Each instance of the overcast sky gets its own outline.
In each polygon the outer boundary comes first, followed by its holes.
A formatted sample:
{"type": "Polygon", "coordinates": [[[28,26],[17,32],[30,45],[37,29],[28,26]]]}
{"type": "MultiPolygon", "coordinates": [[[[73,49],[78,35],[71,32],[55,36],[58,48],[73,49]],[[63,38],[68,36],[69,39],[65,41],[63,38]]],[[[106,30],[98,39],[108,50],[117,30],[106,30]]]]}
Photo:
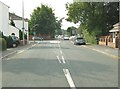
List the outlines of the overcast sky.
{"type": "MultiPolygon", "coordinates": [[[[63,18],[61,17],[66,17],[66,13],[65,9],[66,11],[65,5],[67,2],[71,3],[74,1],[72,0],[24,0],[24,14],[25,18],[30,18],[30,14],[32,13],[35,8],[41,5],[41,3],[47,5],[52,8],[54,8],[52,9],[56,12],[54,12],[56,17],[63,18]]],[[[0,0],[1,1],[10,7],[9,10],[11,12],[16,14],[17,15],[22,17],[22,0],[0,0]]],[[[62,28],[64,29],[68,29],[66,28],[70,26],[74,26],[76,25],[66,22],[68,21],[63,20],[62,26],[63,24],[62,28]]]]}

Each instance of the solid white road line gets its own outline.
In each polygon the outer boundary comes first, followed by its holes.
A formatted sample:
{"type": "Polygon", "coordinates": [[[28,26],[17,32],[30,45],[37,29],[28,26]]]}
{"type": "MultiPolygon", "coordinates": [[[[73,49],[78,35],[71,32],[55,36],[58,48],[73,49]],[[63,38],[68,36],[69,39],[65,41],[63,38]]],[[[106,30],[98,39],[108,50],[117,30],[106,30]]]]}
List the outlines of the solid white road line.
{"type": "Polygon", "coordinates": [[[72,88],[70,89],[76,89],[75,85],[73,81],[70,73],[68,69],[63,69],[63,71],[68,82],[70,87],[72,88]]]}
{"type": "Polygon", "coordinates": [[[65,64],[66,63],[64,57],[62,55],[62,62],[65,64]]]}
{"type": "Polygon", "coordinates": [[[57,58],[60,64],[61,63],[62,63],[60,59],[59,60],[59,56],[57,56],[57,58]]]}
{"type": "Polygon", "coordinates": [[[26,50],[21,50],[16,54],[19,54],[25,51],[26,50]]]}
{"type": "Polygon", "coordinates": [[[12,52],[2,57],[0,57],[0,59],[2,59],[12,54],[17,53],[17,51],[13,51],[15,52],[12,52]]]}

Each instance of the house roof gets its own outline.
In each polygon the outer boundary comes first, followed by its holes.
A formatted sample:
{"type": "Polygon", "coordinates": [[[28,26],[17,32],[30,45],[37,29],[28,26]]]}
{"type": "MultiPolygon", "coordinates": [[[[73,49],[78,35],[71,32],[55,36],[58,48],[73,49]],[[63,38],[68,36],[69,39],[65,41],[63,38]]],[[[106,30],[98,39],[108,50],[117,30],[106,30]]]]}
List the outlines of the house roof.
{"type": "Polygon", "coordinates": [[[120,30],[118,28],[114,28],[110,30],[108,31],[110,32],[119,32],[120,30]]]}
{"type": "MultiPolygon", "coordinates": [[[[22,20],[23,18],[19,16],[18,16],[14,13],[9,13],[9,19],[16,20],[22,20]]],[[[28,22],[28,19],[27,18],[23,20],[27,21],[25,22],[28,22]]]]}
{"type": "Polygon", "coordinates": [[[118,24],[117,22],[114,26],[113,24],[114,28],[110,30],[108,31],[110,32],[119,32],[120,30],[120,21],[118,24]]]}
{"type": "Polygon", "coordinates": [[[11,8],[9,6],[4,3],[0,1],[0,3],[1,3],[9,8],[11,8]]]}
{"type": "Polygon", "coordinates": [[[113,24],[114,27],[119,26],[120,26],[120,22],[118,24],[117,22],[114,26],[113,24]]]}

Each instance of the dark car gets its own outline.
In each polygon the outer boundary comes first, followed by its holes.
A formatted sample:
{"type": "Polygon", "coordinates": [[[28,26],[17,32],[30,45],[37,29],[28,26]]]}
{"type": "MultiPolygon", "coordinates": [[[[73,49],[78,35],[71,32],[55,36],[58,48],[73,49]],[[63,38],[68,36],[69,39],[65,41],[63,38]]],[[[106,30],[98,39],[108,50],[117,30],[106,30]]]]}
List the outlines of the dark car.
{"type": "Polygon", "coordinates": [[[20,44],[19,40],[17,36],[9,36],[6,38],[7,42],[7,47],[14,47],[14,48],[18,46],[20,44]]]}
{"type": "Polygon", "coordinates": [[[74,39],[74,44],[77,45],[85,45],[86,44],[85,39],[81,37],[78,37],[74,39]]]}

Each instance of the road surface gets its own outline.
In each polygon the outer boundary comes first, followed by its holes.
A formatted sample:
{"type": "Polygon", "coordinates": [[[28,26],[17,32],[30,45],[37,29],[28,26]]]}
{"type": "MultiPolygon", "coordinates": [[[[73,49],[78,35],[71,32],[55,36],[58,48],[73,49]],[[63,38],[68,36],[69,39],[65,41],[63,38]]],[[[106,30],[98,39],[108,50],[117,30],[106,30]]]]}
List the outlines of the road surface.
{"type": "Polygon", "coordinates": [[[70,41],[62,41],[52,40],[50,41],[41,41],[29,48],[25,50],[22,50],[8,58],[4,58],[2,62],[2,72],[3,70],[2,77],[2,86],[5,87],[117,87],[118,85],[118,61],[116,58],[112,58],[111,56],[100,53],[83,46],[77,46],[73,45],[70,41]]]}

